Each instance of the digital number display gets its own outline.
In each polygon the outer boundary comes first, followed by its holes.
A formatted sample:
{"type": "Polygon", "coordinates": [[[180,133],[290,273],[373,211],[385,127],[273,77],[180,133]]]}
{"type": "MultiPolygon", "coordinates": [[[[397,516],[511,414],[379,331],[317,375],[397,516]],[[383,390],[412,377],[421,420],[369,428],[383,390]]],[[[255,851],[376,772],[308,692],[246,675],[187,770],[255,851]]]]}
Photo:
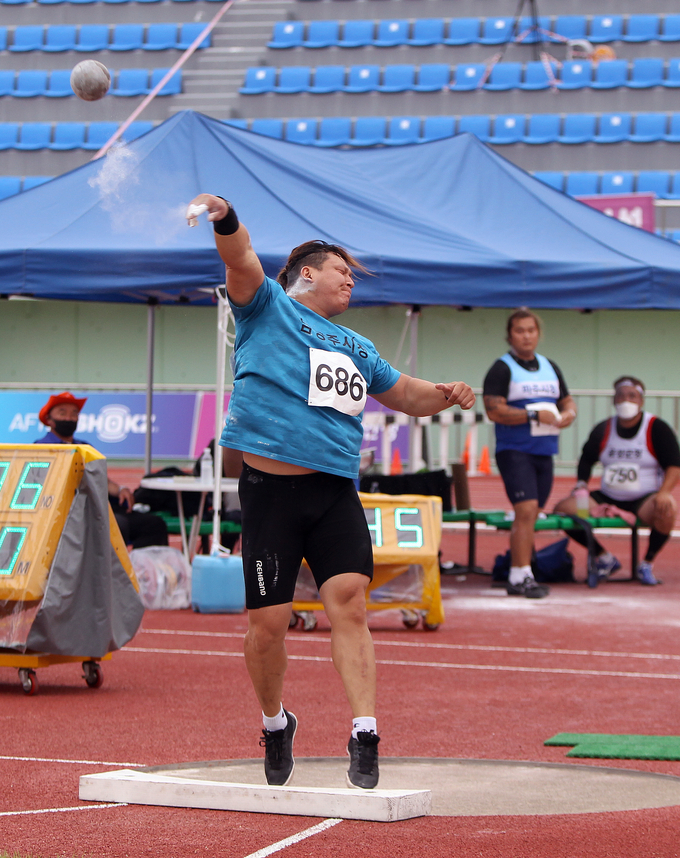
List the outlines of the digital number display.
{"type": "Polygon", "coordinates": [[[20,526],[5,526],[0,529],[0,575],[12,575],[18,558],[26,538],[28,528],[20,526]]]}
{"type": "Polygon", "coordinates": [[[401,548],[418,549],[422,548],[424,543],[423,538],[422,515],[419,509],[415,508],[397,508],[394,513],[395,521],[395,527],[397,534],[397,545],[401,548]]]}
{"type": "Polygon", "coordinates": [[[10,463],[6,461],[0,461],[0,491],[2,488],[4,483],[10,467],[10,463]]]}
{"type": "Polygon", "coordinates": [[[378,507],[374,508],[365,508],[364,510],[373,546],[379,548],[383,546],[382,519],[382,510],[378,507]]]}
{"type": "Polygon", "coordinates": [[[9,508],[15,510],[34,510],[41,495],[50,465],[50,462],[27,462],[24,467],[9,508]]]}

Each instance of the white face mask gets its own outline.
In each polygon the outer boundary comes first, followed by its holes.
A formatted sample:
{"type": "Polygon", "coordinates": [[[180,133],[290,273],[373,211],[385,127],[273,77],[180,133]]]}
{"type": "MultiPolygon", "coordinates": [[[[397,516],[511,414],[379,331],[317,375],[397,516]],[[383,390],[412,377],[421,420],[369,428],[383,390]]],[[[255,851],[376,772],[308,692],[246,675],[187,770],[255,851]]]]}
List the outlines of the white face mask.
{"type": "Polygon", "coordinates": [[[631,419],[637,416],[640,410],[638,403],[627,401],[615,404],[615,408],[617,416],[622,419],[631,419]]]}

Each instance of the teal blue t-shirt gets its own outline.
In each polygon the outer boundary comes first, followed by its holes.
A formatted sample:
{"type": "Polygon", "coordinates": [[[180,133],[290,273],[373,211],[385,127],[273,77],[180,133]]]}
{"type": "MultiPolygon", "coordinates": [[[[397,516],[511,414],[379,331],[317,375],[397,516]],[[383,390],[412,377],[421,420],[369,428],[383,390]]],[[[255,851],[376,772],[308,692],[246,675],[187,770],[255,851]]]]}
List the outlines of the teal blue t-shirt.
{"type": "Polygon", "coordinates": [[[357,478],[363,433],[361,416],[367,394],[379,394],[391,389],[401,374],[383,360],[368,339],[319,315],[288,296],[280,285],[266,277],[251,303],[245,307],[231,306],[237,328],[233,359],[234,383],[225,426],[220,441],[221,445],[273,459],[345,477],[357,478]]]}

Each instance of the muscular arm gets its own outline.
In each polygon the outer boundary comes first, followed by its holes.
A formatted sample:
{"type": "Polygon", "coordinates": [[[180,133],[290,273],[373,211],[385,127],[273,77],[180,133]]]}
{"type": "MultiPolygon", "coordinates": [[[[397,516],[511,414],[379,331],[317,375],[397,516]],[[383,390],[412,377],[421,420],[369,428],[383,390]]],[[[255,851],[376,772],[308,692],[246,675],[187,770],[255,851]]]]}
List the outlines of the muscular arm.
{"type": "Polygon", "coordinates": [[[491,421],[497,423],[505,425],[519,425],[528,422],[528,413],[526,409],[508,405],[506,397],[497,395],[484,395],[483,399],[487,415],[491,421]]]}
{"type": "Polygon", "coordinates": [[[390,409],[400,411],[411,416],[428,416],[436,414],[456,404],[467,410],[475,404],[475,397],[469,385],[462,382],[457,382],[442,384],[436,384],[420,379],[401,374],[396,383],[388,390],[380,394],[373,394],[373,398],[390,409]]]}

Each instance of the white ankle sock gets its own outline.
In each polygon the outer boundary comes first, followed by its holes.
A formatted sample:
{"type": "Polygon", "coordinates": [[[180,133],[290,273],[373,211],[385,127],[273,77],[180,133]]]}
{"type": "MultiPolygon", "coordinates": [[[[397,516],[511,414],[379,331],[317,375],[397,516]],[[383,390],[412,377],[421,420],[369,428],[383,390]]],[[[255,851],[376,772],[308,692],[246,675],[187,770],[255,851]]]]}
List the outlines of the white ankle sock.
{"type": "Polygon", "coordinates": [[[372,717],[357,717],[353,719],[352,735],[356,740],[358,732],[373,732],[377,734],[377,725],[376,718],[372,717]]]}
{"type": "Polygon", "coordinates": [[[263,712],[263,724],[265,729],[269,731],[277,731],[283,729],[287,726],[287,719],[282,704],[278,715],[273,717],[268,717],[263,712]]]}
{"type": "Polygon", "coordinates": [[[517,585],[522,583],[526,577],[534,578],[530,565],[526,565],[524,566],[511,566],[509,574],[509,583],[512,585],[517,585]]]}

